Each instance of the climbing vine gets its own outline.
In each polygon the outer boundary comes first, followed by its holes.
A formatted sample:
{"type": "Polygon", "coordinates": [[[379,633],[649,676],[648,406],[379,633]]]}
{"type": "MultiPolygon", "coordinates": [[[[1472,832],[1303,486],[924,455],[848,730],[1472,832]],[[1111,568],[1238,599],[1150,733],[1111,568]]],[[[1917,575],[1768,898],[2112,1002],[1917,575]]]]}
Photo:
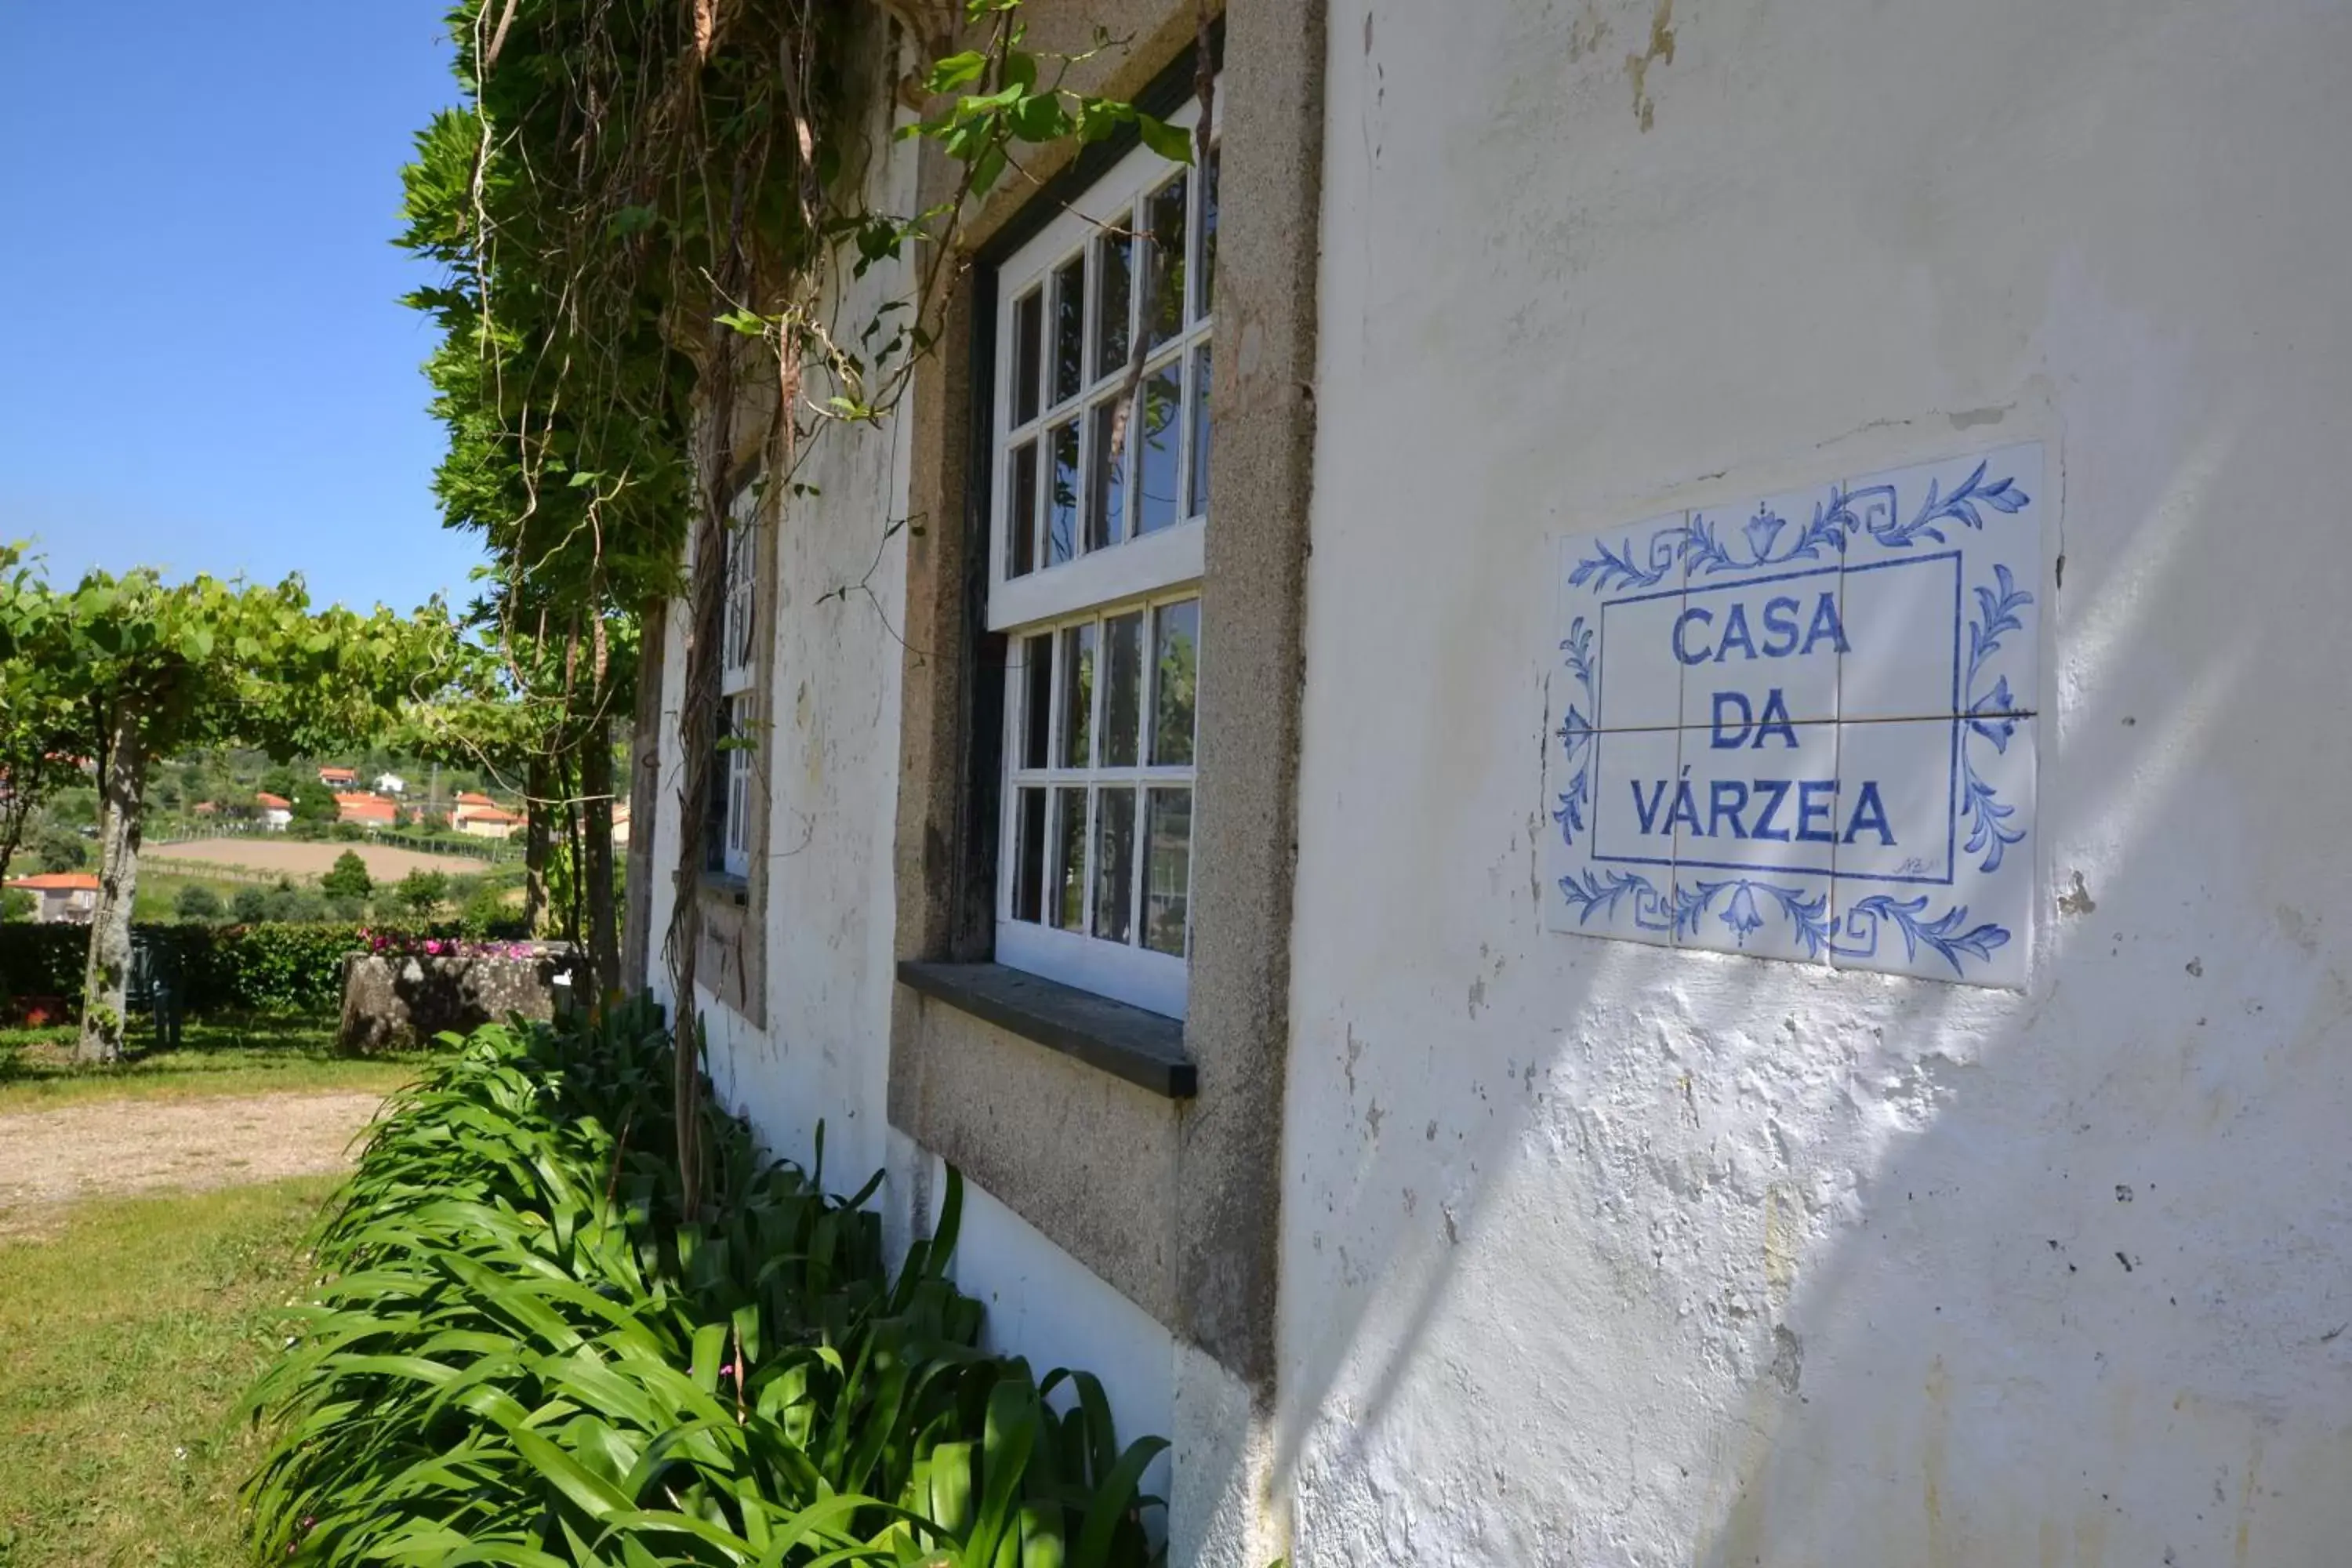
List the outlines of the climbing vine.
{"type": "MultiPolygon", "coordinates": [[[[536,648],[511,667],[524,690],[552,688],[565,748],[617,707],[635,662],[609,658],[610,628],[667,603],[685,617],[676,885],[683,895],[699,868],[718,702],[728,500],[746,442],[763,452],[771,515],[781,516],[812,439],[831,426],[876,426],[898,405],[934,339],[965,209],[1053,142],[1097,141],[1127,126],[1171,160],[1190,159],[1186,136],[1127,103],[1070,89],[1074,68],[1116,41],[1101,35],[1080,55],[1031,49],[1019,0],[462,0],[449,16],[464,101],[425,128],[406,176],[406,246],[441,265],[442,281],[413,297],[444,332],[428,371],[450,442],[436,484],[448,522],[483,535],[495,564],[472,615],[494,645],[536,648]],[[910,56],[927,62],[898,78],[899,99],[924,106],[895,133],[930,142],[959,172],[949,197],[918,213],[876,213],[863,203],[859,134],[899,62],[910,56]],[[908,262],[912,288],[856,324],[829,321],[824,304],[884,260],[908,262]]],[[[664,945],[675,997],[694,996],[700,902],[678,896],[664,945]]],[[[692,1008],[680,1006],[676,1057],[678,1125],[691,1131],[700,1076],[692,1008]]],[[[688,1137],[679,1151],[691,1208],[701,1159],[688,1137]]]]}

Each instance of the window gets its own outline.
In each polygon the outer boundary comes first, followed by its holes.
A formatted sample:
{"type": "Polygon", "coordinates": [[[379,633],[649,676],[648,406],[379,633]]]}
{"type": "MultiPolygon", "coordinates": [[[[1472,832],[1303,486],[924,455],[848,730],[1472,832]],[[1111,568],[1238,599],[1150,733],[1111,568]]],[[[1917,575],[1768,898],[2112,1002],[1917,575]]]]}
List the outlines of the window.
{"type": "Polygon", "coordinates": [[[727,529],[719,707],[713,731],[718,746],[710,771],[705,870],[738,879],[749,877],[751,813],[754,807],[751,782],[756,743],[755,708],[760,621],[757,613],[758,563],[758,486],[756,480],[740,488],[731,507],[727,529]]]}
{"type": "Polygon", "coordinates": [[[999,272],[989,626],[1010,642],[997,943],[1001,962],[1179,1017],[1184,1014],[1203,539],[1208,500],[1213,276],[1217,226],[1215,155],[1190,170],[1138,149],[1013,254],[999,272]]]}

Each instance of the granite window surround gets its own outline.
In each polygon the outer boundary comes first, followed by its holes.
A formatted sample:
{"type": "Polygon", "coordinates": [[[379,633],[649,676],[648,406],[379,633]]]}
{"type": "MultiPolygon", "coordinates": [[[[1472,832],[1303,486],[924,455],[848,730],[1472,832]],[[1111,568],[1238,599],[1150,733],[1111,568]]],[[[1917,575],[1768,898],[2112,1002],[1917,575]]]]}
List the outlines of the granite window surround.
{"type": "MultiPolygon", "coordinates": [[[[1299,682],[1215,682],[1216,669],[1300,668],[1311,452],[1322,66],[1320,7],[1234,6],[1212,35],[1223,64],[1215,105],[1221,216],[1213,318],[1251,323],[1253,353],[1215,355],[1208,491],[1217,497],[1202,543],[1202,654],[1188,989],[1182,1023],[995,963],[1004,809],[1007,637],[989,629],[998,267],[1127,152],[1116,142],[1088,146],[1037,189],[1024,186],[982,209],[971,227],[976,264],[948,304],[941,342],[971,345],[925,365],[913,401],[911,511],[962,520],[909,542],[907,645],[907,657],[897,874],[898,984],[892,1006],[890,1122],[955,1165],[1179,1336],[1255,1386],[1270,1387],[1299,682]]],[[[1145,22],[1129,59],[1157,62],[1155,79],[1110,58],[1084,89],[1122,94],[1163,115],[1193,99],[1196,9],[1171,4],[1145,22]]],[[[954,172],[925,149],[919,196],[945,189],[954,172]]]]}
{"type": "Polygon", "coordinates": [[[740,465],[730,479],[730,512],[755,516],[751,542],[750,678],[734,681],[729,700],[755,742],[743,752],[715,750],[710,763],[715,771],[734,765],[749,774],[740,782],[747,807],[740,854],[741,871],[707,868],[697,879],[693,893],[700,907],[700,935],[697,956],[698,984],[753,1028],[766,1027],[766,973],[772,747],[767,744],[774,673],[777,557],[772,502],[757,490],[761,467],[756,459],[740,465]]]}

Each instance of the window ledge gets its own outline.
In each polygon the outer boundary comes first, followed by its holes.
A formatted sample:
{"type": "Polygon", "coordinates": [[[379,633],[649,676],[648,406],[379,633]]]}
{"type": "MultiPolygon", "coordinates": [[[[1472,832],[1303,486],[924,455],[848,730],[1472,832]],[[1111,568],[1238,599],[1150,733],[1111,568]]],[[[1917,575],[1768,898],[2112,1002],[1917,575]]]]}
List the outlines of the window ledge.
{"type": "Polygon", "coordinates": [[[705,871],[698,878],[698,890],[704,897],[742,907],[748,905],[748,878],[719,872],[705,871]]]}
{"type": "Polygon", "coordinates": [[[1181,1022],[994,963],[959,963],[906,961],[898,964],[898,980],[908,987],[1042,1046],[1071,1057],[1167,1099],[1188,1100],[1198,1093],[1195,1068],[1183,1052],[1181,1022]]]}

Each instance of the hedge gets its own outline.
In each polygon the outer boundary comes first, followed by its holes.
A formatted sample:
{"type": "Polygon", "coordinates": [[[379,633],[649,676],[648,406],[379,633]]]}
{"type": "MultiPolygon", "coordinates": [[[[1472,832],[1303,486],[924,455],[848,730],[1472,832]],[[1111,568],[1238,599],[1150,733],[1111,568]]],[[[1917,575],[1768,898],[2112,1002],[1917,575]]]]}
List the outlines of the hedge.
{"type": "MultiPolygon", "coordinates": [[[[138,937],[159,944],[178,978],[183,1011],[197,1015],[224,1012],[328,1015],[341,1008],[342,957],[367,945],[364,933],[396,929],[406,934],[456,937],[460,932],[454,923],[426,927],[331,922],[231,925],[142,922],[133,928],[138,937]]],[[[87,925],[0,922],[0,1013],[18,998],[57,998],[71,1010],[79,1010],[89,932],[87,925]]]]}

